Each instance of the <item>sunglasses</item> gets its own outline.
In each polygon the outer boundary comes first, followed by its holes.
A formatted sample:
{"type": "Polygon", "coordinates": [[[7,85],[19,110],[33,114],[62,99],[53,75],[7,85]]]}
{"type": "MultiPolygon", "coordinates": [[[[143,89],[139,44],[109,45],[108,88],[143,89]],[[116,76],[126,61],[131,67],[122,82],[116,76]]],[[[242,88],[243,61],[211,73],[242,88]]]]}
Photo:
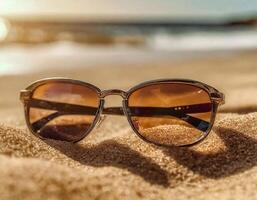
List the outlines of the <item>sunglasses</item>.
{"type": "Polygon", "coordinates": [[[200,82],[189,80],[168,79],[151,81],[142,83],[132,88],[126,92],[118,89],[102,90],[91,84],[76,80],[60,78],[50,78],[48,79],[40,80],[33,83],[24,90],[20,91],[20,98],[24,105],[26,122],[28,127],[33,134],[43,139],[49,139],[60,140],[70,142],[77,142],[81,140],[90,133],[90,132],[105,114],[116,115],[126,115],[129,123],[136,134],[145,141],[158,145],[167,146],[189,146],[197,143],[203,140],[209,133],[213,125],[219,104],[224,104],[224,94],[212,87],[200,82]],[[104,98],[110,95],[120,95],[123,99],[123,107],[104,107],[105,102],[104,98]]]}

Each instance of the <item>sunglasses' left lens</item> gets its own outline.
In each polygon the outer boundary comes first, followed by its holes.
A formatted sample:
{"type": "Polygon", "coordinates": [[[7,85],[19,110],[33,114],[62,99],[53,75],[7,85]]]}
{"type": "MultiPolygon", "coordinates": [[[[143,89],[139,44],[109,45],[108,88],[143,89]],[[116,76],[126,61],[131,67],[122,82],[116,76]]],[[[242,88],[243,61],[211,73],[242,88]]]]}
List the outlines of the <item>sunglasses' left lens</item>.
{"type": "Polygon", "coordinates": [[[41,137],[46,138],[67,141],[76,141],[82,139],[91,129],[97,116],[100,100],[96,89],[87,86],[69,82],[67,81],[56,81],[39,85],[33,92],[32,97],[28,103],[28,116],[29,124],[33,132],[38,133],[41,137]]]}
{"type": "Polygon", "coordinates": [[[153,83],[153,84],[145,86],[134,91],[128,98],[128,111],[129,119],[134,129],[143,138],[156,144],[171,146],[180,146],[193,144],[199,141],[207,135],[212,125],[213,113],[213,104],[207,91],[200,87],[184,83],[153,83]]]}

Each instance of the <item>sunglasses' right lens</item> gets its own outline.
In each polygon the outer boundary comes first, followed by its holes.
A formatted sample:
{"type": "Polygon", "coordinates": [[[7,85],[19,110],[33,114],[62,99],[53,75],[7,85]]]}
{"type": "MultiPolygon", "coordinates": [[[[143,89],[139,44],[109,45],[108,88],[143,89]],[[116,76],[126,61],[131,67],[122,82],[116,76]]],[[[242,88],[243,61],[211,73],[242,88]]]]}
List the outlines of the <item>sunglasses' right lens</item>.
{"type": "Polygon", "coordinates": [[[96,89],[82,85],[65,81],[51,81],[51,82],[40,85],[33,92],[32,97],[28,103],[28,116],[31,129],[36,133],[45,138],[68,141],[76,141],[81,139],[90,131],[96,117],[100,101],[96,89]]]}
{"type": "Polygon", "coordinates": [[[208,93],[202,88],[184,83],[157,83],[143,87],[133,92],[128,99],[129,117],[132,124],[139,134],[147,140],[157,144],[176,146],[187,145],[192,144],[200,140],[207,132],[211,126],[212,110],[212,104],[208,93]]]}

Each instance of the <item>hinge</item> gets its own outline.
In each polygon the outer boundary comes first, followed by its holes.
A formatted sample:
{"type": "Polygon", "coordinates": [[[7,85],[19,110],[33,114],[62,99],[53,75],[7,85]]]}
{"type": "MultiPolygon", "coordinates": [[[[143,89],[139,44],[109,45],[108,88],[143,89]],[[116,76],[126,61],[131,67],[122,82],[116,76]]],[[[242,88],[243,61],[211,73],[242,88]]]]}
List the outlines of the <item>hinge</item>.
{"type": "Polygon", "coordinates": [[[214,100],[221,105],[225,104],[225,95],[223,93],[219,92],[216,92],[211,94],[211,99],[214,100]]]}
{"type": "Polygon", "coordinates": [[[31,96],[31,91],[29,90],[21,90],[20,93],[20,99],[23,103],[29,100],[31,96]]]}

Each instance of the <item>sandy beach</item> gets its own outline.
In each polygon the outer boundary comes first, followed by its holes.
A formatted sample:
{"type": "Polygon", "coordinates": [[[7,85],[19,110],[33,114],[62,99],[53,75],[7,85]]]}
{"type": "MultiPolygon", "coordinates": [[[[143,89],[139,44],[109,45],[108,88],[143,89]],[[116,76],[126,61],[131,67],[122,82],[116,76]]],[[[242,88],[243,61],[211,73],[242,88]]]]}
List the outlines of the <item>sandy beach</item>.
{"type": "MultiPolygon", "coordinates": [[[[247,51],[224,56],[221,55],[174,61],[172,59],[163,61],[133,64],[108,64],[102,63],[95,66],[88,66],[84,68],[73,68],[71,64],[63,70],[47,68],[32,74],[6,75],[0,77],[0,89],[1,93],[0,102],[0,199],[30,199],[33,195],[33,199],[205,199],[257,199],[257,58],[257,51],[247,51]],[[162,78],[185,78],[201,81],[215,87],[226,94],[226,104],[220,108],[215,125],[209,137],[198,145],[190,148],[161,148],[146,143],[136,136],[124,117],[108,116],[101,126],[94,129],[89,136],[79,143],[75,144],[53,141],[43,141],[33,136],[26,127],[23,112],[23,107],[19,99],[19,91],[34,81],[48,77],[67,77],[85,81],[94,84],[102,89],[109,89],[114,88],[126,90],[143,81],[162,78]]],[[[105,106],[119,106],[122,98],[116,97],[107,97],[105,106]]]]}

